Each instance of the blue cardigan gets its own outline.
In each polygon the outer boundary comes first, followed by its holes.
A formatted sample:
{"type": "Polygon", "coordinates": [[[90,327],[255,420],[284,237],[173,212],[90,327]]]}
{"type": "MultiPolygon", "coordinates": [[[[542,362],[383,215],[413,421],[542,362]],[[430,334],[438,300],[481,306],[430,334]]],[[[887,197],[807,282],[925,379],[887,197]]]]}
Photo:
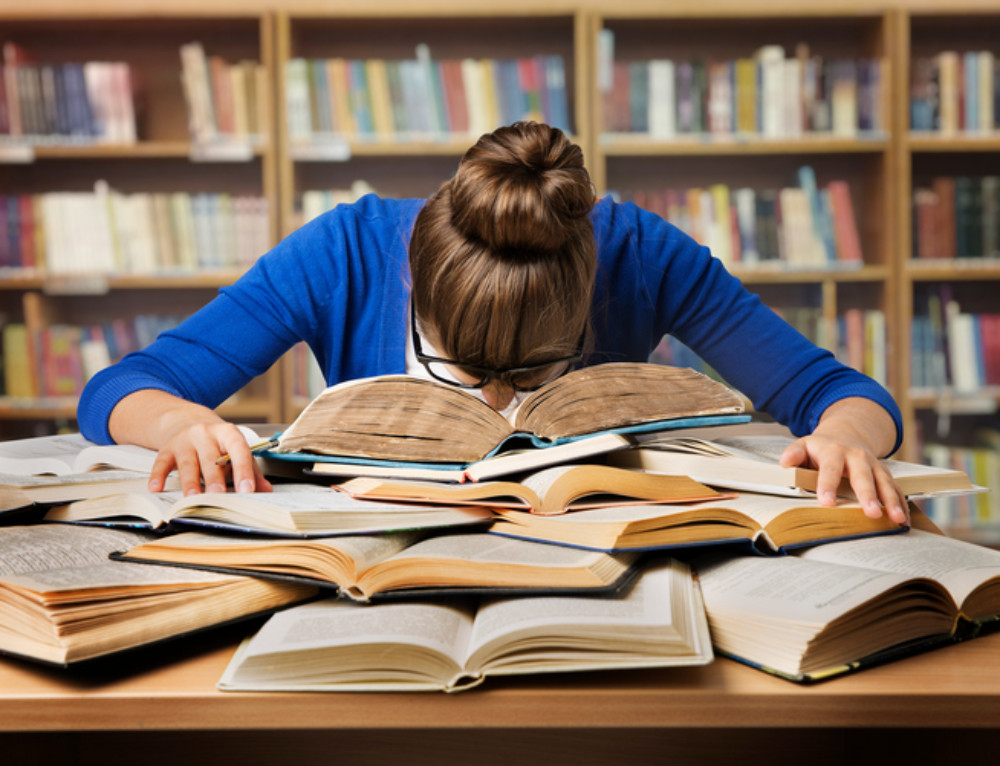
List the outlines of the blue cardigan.
{"type": "MultiPolygon", "coordinates": [[[[81,397],[78,410],[79,428],[89,440],[110,443],[107,422],[113,408],[124,396],[141,389],[159,389],[213,408],[272,364],[300,339],[308,342],[329,384],[359,377],[404,372],[409,286],[407,251],[411,228],[424,200],[389,200],[370,195],[351,205],[341,205],[302,227],[261,258],[244,276],[178,327],[161,335],[153,344],[92,377],[81,397]]],[[[897,423],[897,448],[902,435],[900,411],[887,391],[874,381],[836,361],[830,352],[816,347],[742,287],[707,250],[674,226],[632,204],[617,204],[606,198],[595,205],[592,215],[599,262],[592,313],[595,352],[586,362],[644,361],[666,332],[688,345],[754,404],[799,435],[812,431],[826,407],[844,397],[863,396],[883,405],[897,423]]]]}

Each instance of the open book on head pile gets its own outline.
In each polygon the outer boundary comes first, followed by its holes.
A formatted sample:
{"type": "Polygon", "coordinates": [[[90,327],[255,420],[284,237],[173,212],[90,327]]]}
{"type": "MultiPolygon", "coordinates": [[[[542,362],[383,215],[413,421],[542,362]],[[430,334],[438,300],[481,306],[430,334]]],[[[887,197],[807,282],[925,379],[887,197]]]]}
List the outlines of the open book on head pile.
{"type": "Polygon", "coordinates": [[[654,565],[636,579],[631,589],[618,598],[545,596],[465,601],[400,603],[362,606],[332,599],[290,609],[275,615],[237,650],[218,685],[221,690],[303,691],[458,691],[478,685],[486,676],[605,669],[699,665],[711,662],[712,652],[700,594],[687,566],[670,560],[654,565]]]}
{"type": "Polygon", "coordinates": [[[306,461],[315,473],[356,475],[373,472],[358,467],[381,466],[389,475],[450,480],[481,479],[600,454],[627,445],[626,433],[746,421],[743,398],[727,387],[693,370],[641,363],[614,363],[576,369],[527,396],[510,421],[473,395],[454,386],[413,377],[394,375],[349,381],[332,386],[318,395],[280,436],[276,447],[265,455],[272,459],[306,461]]]}
{"type": "Polygon", "coordinates": [[[843,541],[814,547],[783,558],[769,559],[713,553],[693,559],[701,584],[716,650],[767,672],[800,682],[820,680],[974,636],[987,625],[1000,625],[1000,552],[918,529],[903,535],[843,541]]]}

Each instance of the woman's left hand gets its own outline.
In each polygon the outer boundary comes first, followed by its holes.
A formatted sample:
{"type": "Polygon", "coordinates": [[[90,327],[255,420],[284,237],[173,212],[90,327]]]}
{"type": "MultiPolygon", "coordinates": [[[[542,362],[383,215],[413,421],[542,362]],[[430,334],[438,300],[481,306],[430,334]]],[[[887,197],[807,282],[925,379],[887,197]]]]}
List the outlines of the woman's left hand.
{"type": "Polygon", "coordinates": [[[896,437],[895,423],[884,409],[872,401],[861,398],[849,398],[837,402],[825,411],[813,433],[796,440],[785,449],[780,459],[781,465],[810,467],[818,470],[817,495],[821,505],[833,506],[837,501],[837,491],[842,479],[846,477],[866,516],[877,519],[885,512],[890,520],[902,524],[909,524],[907,500],[878,456],[887,454],[895,443],[896,437]]]}

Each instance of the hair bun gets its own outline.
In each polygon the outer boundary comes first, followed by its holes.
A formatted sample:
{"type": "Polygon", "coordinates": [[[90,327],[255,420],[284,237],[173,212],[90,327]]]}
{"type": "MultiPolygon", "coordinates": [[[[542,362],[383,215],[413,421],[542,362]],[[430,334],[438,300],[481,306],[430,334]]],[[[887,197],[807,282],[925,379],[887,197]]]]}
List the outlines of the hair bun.
{"type": "Polygon", "coordinates": [[[465,236],[482,242],[495,253],[519,257],[544,255],[562,249],[568,241],[579,236],[580,219],[586,218],[594,203],[594,189],[584,163],[582,150],[568,139],[560,129],[532,122],[518,122],[483,136],[464,156],[450,185],[452,224],[465,236]]]}

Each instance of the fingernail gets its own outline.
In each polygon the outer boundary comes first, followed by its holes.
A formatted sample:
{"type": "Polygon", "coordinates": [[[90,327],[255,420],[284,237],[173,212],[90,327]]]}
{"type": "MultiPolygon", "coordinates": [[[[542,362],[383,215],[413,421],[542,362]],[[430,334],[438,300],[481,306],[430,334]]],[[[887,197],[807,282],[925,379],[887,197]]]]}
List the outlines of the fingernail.
{"type": "Polygon", "coordinates": [[[254,490],[254,485],[253,481],[248,479],[243,479],[239,484],[238,488],[238,492],[243,493],[252,493],[254,490]]]}
{"type": "Polygon", "coordinates": [[[188,488],[184,493],[185,497],[191,496],[193,495],[200,494],[200,490],[197,488],[188,488]]]}
{"type": "Polygon", "coordinates": [[[158,479],[151,479],[148,483],[147,488],[149,492],[159,492],[162,488],[162,482],[158,479]]]}
{"type": "Polygon", "coordinates": [[[830,491],[824,491],[821,495],[821,500],[823,503],[836,504],[836,496],[834,492],[830,491]]]}
{"type": "Polygon", "coordinates": [[[206,486],[206,492],[215,493],[224,493],[226,490],[225,485],[220,483],[214,483],[206,486]]]}
{"type": "Polygon", "coordinates": [[[881,515],[882,511],[881,507],[877,501],[869,501],[865,503],[864,510],[869,517],[876,518],[881,515]]]}

